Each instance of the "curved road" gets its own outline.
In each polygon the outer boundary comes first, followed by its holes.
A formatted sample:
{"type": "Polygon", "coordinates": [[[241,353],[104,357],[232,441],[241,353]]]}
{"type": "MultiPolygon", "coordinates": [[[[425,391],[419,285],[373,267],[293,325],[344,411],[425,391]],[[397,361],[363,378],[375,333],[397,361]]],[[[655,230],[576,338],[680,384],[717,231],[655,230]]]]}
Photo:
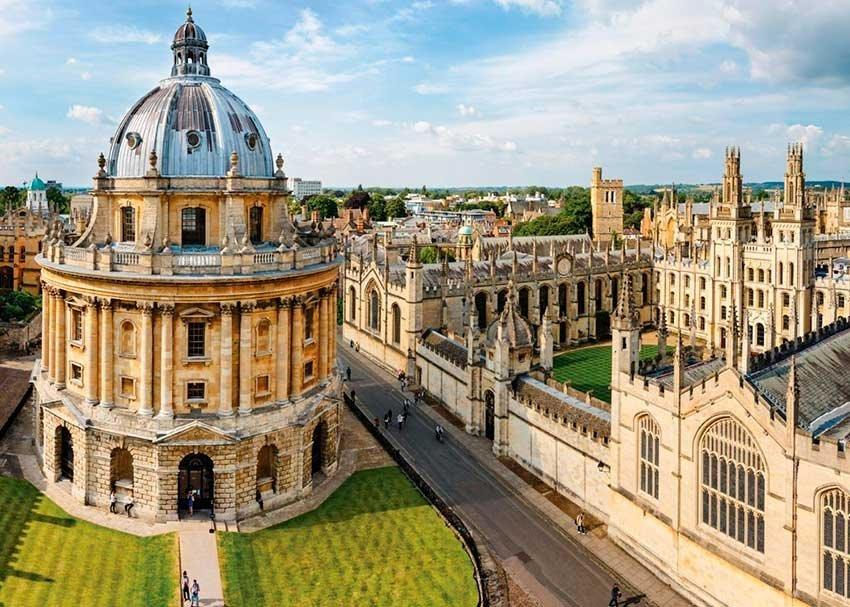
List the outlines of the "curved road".
{"type": "Polygon", "coordinates": [[[409,460],[450,505],[460,513],[466,523],[475,527],[488,541],[493,552],[503,563],[507,561],[512,569],[522,568],[543,587],[545,596],[536,597],[546,606],[560,604],[578,607],[606,607],[614,581],[605,569],[599,566],[584,547],[575,542],[519,494],[487,469],[479,465],[465,447],[449,438],[442,445],[435,441],[432,421],[422,413],[413,410],[404,429],[399,433],[395,420],[404,400],[398,381],[376,365],[352,351],[346,343],[340,341],[341,369],[350,366],[352,371],[351,387],[355,390],[359,403],[381,421],[388,408],[393,410],[393,423],[389,431],[391,438],[409,460]]]}

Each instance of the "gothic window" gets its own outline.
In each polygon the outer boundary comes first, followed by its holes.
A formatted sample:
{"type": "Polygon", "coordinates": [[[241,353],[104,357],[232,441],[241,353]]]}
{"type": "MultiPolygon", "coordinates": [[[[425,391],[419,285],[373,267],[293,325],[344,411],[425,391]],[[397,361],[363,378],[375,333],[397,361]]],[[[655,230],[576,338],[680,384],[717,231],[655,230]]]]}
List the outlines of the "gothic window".
{"type": "Polygon", "coordinates": [[[760,282],[764,282],[765,276],[764,270],[763,269],[759,269],[758,272],[758,281],[760,282]]]}
{"type": "Polygon", "coordinates": [[[699,286],[700,290],[705,290],[706,286],[706,280],[704,277],[700,277],[699,282],[699,286]]]}
{"type": "Polygon", "coordinates": [[[748,306],[754,306],[754,293],[753,289],[749,288],[747,290],[747,294],[748,306]]]}
{"type": "Polygon", "coordinates": [[[788,280],[790,285],[792,286],[795,284],[794,277],[795,272],[793,271],[795,270],[793,261],[789,264],[789,276],[788,280]]]}
{"type": "Polygon", "coordinates": [[[585,284],[582,280],[576,284],[577,310],[578,315],[582,315],[586,313],[586,301],[585,284]]]}
{"type": "Polygon", "coordinates": [[[726,320],[727,316],[727,308],[724,304],[724,306],[721,306],[721,320],[726,320]]]}
{"type": "Polygon", "coordinates": [[[184,208],[181,213],[181,244],[184,246],[205,246],[206,240],[205,209],[198,207],[184,208]]]}
{"type": "Polygon", "coordinates": [[[506,305],[507,299],[507,290],[502,290],[497,295],[497,311],[500,315],[504,309],[506,305]]]}
{"type": "Polygon", "coordinates": [[[642,304],[647,304],[649,301],[649,292],[650,274],[645,272],[642,276],[641,287],[641,300],[642,304]]]}
{"type": "Polygon", "coordinates": [[[732,418],[724,418],[715,422],[708,428],[700,439],[701,485],[701,522],[749,548],[764,553],[765,549],[765,537],[764,520],[766,485],[766,470],[755,441],[747,430],[732,418]]]}
{"type": "Polygon", "coordinates": [[[684,281],[684,286],[687,288],[691,287],[690,286],[690,278],[689,276],[685,276],[684,281]]]}
{"type": "Polygon", "coordinates": [[[727,288],[725,285],[721,285],[720,290],[720,295],[721,299],[726,299],[727,295],[727,288]]]}
{"type": "Polygon", "coordinates": [[[850,580],[848,576],[850,572],[850,541],[848,537],[850,526],[850,495],[841,489],[835,488],[824,493],[821,498],[822,533],[821,542],[822,587],[825,591],[846,598],[850,598],[850,580]]]}
{"type": "Polygon", "coordinates": [[[790,297],[788,293],[784,293],[782,294],[782,298],[783,306],[785,307],[789,307],[790,305],[790,297]]]}
{"type": "Polygon", "coordinates": [[[703,296],[701,296],[700,299],[700,310],[705,310],[706,308],[706,298],[703,296]]]}
{"type": "Polygon", "coordinates": [[[639,477],[640,491],[657,500],[659,496],[660,429],[655,421],[648,415],[642,415],[638,421],[639,445],[639,477]]]}
{"type": "Polygon", "coordinates": [[[705,329],[706,324],[705,319],[704,317],[699,317],[699,329],[702,331],[706,330],[705,329]]]}
{"type": "Polygon", "coordinates": [[[823,292],[817,292],[816,297],[816,301],[818,306],[822,306],[824,303],[824,297],[823,292]]]}
{"type": "Polygon", "coordinates": [[[758,293],[758,307],[760,308],[764,308],[764,291],[759,290],[758,293]]]}
{"type": "Polygon", "coordinates": [[[840,294],[838,295],[837,296],[837,307],[842,308],[845,306],[845,296],[840,294]]]}
{"type": "Polygon", "coordinates": [[[779,262],[778,267],[778,272],[779,284],[783,284],[784,278],[784,266],[782,262],[779,262]]]}
{"type": "Polygon", "coordinates": [[[263,208],[260,206],[250,207],[249,216],[250,239],[253,244],[258,244],[262,242],[263,208]]]}
{"type": "Polygon", "coordinates": [[[748,280],[750,281],[754,281],[754,269],[752,268],[748,268],[748,280]]]}
{"type": "Polygon", "coordinates": [[[529,306],[530,292],[528,288],[524,288],[519,291],[519,307],[521,316],[527,320],[529,320],[529,306]]]}
{"type": "Polygon", "coordinates": [[[349,317],[351,321],[356,321],[357,298],[356,291],[353,286],[349,288],[349,317]]]}
{"type": "Polygon", "coordinates": [[[783,330],[789,330],[790,328],[790,319],[788,315],[783,315],[782,320],[782,326],[783,330]]]}
{"type": "Polygon", "coordinates": [[[378,293],[376,289],[372,289],[369,294],[369,328],[374,331],[378,331],[380,327],[380,305],[378,293]]]}
{"type": "Polygon", "coordinates": [[[397,345],[400,343],[401,327],[401,315],[399,306],[396,304],[392,304],[392,339],[393,343],[397,345]]]}
{"type": "Polygon", "coordinates": [[[761,346],[765,346],[765,326],[761,323],[756,324],[756,345],[761,346]]]}
{"type": "Polygon", "coordinates": [[[136,229],[135,226],[135,209],[131,206],[126,206],[121,209],[121,240],[124,242],[134,242],[136,229]]]}

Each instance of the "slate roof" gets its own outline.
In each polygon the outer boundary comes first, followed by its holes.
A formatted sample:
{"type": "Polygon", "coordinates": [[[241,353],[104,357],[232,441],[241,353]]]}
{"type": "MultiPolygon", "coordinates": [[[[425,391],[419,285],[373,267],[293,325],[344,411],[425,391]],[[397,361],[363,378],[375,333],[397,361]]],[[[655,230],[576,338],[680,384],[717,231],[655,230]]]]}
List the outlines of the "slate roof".
{"type": "MultiPolygon", "coordinates": [[[[706,361],[700,361],[685,367],[683,377],[683,387],[693,386],[721,371],[726,366],[726,361],[721,358],[716,358],[706,361]]],[[[655,381],[663,386],[667,390],[673,389],[673,371],[672,367],[666,367],[654,376],[655,381]]]]}
{"type": "Polygon", "coordinates": [[[611,417],[610,412],[598,408],[548,386],[544,383],[528,375],[524,375],[517,378],[516,395],[524,402],[533,406],[538,406],[550,415],[556,415],[562,420],[569,423],[575,422],[579,428],[586,427],[591,431],[595,431],[602,437],[610,437],[611,417]]]}
{"type": "MultiPolygon", "coordinates": [[[[799,387],[799,408],[800,425],[806,429],[817,418],[850,401],[850,382],[847,377],[850,366],[850,330],[844,330],[819,341],[796,353],[797,378],[799,387]]],[[[785,412],[788,375],[791,359],[788,357],[751,374],[748,378],[761,393],[784,413],[785,412]]]]}
{"type": "Polygon", "coordinates": [[[448,338],[437,331],[432,329],[428,329],[423,334],[422,343],[429,349],[461,368],[466,368],[468,351],[464,345],[448,338]]]}

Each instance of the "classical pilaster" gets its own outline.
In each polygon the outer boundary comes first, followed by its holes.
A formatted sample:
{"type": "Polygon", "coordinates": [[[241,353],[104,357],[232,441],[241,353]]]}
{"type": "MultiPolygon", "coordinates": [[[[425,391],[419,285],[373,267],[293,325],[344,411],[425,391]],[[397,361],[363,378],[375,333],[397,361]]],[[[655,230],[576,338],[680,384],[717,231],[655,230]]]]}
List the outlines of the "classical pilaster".
{"type": "Polygon", "coordinates": [[[326,289],[322,289],[320,293],[319,316],[319,345],[318,368],[318,379],[321,380],[327,376],[328,364],[328,315],[329,294],[326,289]]]}
{"type": "Polygon", "coordinates": [[[256,304],[255,302],[240,302],[240,324],[239,381],[239,414],[250,414],[252,410],[253,394],[253,355],[252,348],[253,314],[256,304]]]}
{"type": "Polygon", "coordinates": [[[50,311],[50,325],[44,346],[48,351],[48,379],[50,383],[55,383],[56,371],[56,337],[58,329],[57,317],[59,308],[57,298],[57,292],[54,288],[50,287],[47,296],[47,304],[50,311]]]}
{"type": "Polygon", "coordinates": [[[296,398],[300,396],[302,391],[304,369],[303,368],[303,355],[304,333],[303,321],[304,305],[303,300],[300,296],[296,296],[293,301],[291,344],[291,366],[290,370],[291,384],[291,398],[296,398]]]}
{"type": "Polygon", "coordinates": [[[329,306],[328,333],[328,373],[333,374],[336,368],[337,315],[338,305],[336,285],[335,283],[331,291],[331,296],[329,306]]]}
{"type": "Polygon", "coordinates": [[[158,418],[163,419],[172,419],[174,414],[172,389],[173,383],[173,330],[174,304],[157,304],[161,316],[160,361],[160,400],[158,418]]]}
{"type": "Polygon", "coordinates": [[[100,406],[108,408],[113,407],[113,344],[114,340],[113,333],[113,305],[111,300],[101,298],[100,302],[100,347],[99,351],[100,357],[100,406]]]}
{"type": "Polygon", "coordinates": [[[51,333],[50,320],[51,316],[50,314],[52,302],[52,298],[46,284],[42,281],[41,285],[42,303],[42,323],[41,346],[41,368],[42,372],[46,372],[49,367],[49,341],[51,333]]]}
{"type": "Polygon", "coordinates": [[[220,366],[220,388],[218,416],[223,417],[233,416],[232,403],[233,336],[233,316],[235,304],[231,303],[221,303],[221,310],[220,366]]]}
{"type": "Polygon", "coordinates": [[[136,305],[141,311],[142,317],[140,343],[138,352],[140,360],[140,366],[138,400],[139,405],[137,413],[141,416],[153,416],[152,399],[153,373],[152,362],[153,329],[152,314],[153,303],[149,302],[140,302],[136,305]]]}
{"type": "Polygon", "coordinates": [[[98,300],[93,297],[87,297],[85,313],[85,332],[84,336],[85,348],[84,388],[85,402],[90,405],[98,404],[98,359],[97,355],[98,347],[98,300]]]}
{"type": "Polygon", "coordinates": [[[57,291],[56,302],[56,323],[57,327],[55,333],[55,369],[54,373],[55,381],[55,386],[59,389],[65,388],[67,342],[66,338],[67,308],[65,300],[61,293],[57,291]]]}
{"type": "Polygon", "coordinates": [[[279,301],[277,322],[276,345],[276,399],[278,403],[283,403],[289,398],[290,378],[290,347],[291,335],[290,331],[291,317],[291,301],[287,298],[283,298],[279,301]]]}

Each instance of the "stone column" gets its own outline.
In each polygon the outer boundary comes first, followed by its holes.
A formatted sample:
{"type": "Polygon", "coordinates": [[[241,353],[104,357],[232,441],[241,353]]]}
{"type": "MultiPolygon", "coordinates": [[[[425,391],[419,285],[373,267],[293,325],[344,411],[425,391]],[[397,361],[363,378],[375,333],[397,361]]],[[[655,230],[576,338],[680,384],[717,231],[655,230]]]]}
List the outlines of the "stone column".
{"type": "Polygon", "coordinates": [[[336,349],[337,327],[337,314],[338,302],[337,298],[336,285],[332,286],[329,308],[328,333],[328,373],[333,374],[336,368],[336,349]]]}
{"type": "Polygon", "coordinates": [[[158,304],[161,317],[160,371],[160,404],[157,418],[164,419],[172,419],[174,414],[172,389],[173,381],[173,326],[174,304],[158,304]]]}
{"type": "Polygon", "coordinates": [[[303,354],[304,334],[303,319],[304,307],[303,300],[300,296],[296,296],[293,301],[292,325],[291,338],[291,369],[290,373],[291,379],[291,398],[296,398],[300,396],[302,391],[303,377],[303,354]]]}
{"type": "Polygon", "coordinates": [[[290,375],[290,348],[291,336],[290,332],[291,314],[291,301],[287,298],[281,298],[278,309],[276,340],[276,399],[278,403],[282,403],[289,399],[290,375]]]}
{"type": "Polygon", "coordinates": [[[139,350],[140,365],[138,399],[138,416],[153,416],[152,399],[153,372],[152,363],[153,329],[152,314],[152,302],[140,302],[136,305],[141,311],[142,317],[140,343],[139,350]]]}
{"type": "Polygon", "coordinates": [[[67,343],[66,336],[67,310],[66,302],[60,291],[57,295],[56,302],[56,322],[57,326],[55,344],[55,369],[54,373],[55,381],[55,386],[59,389],[65,388],[67,343]]]}
{"type": "Polygon", "coordinates": [[[222,417],[228,417],[233,415],[232,404],[232,380],[233,354],[232,350],[233,342],[233,314],[235,305],[231,303],[221,303],[220,368],[220,389],[218,415],[222,417]]]}
{"type": "Polygon", "coordinates": [[[319,332],[318,349],[319,353],[318,360],[318,380],[324,379],[327,375],[329,355],[328,346],[328,313],[329,295],[327,289],[323,289],[320,293],[319,316],[319,332]]]}
{"type": "Polygon", "coordinates": [[[42,290],[42,323],[41,346],[41,369],[43,373],[49,369],[49,340],[51,336],[50,317],[52,298],[49,292],[46,283],[41,282],[42,290]]]}
{"type": "Polygon", "coordinates": [[[253,394],[253,359],[252,344],[253,322],[253,311],[255,307],[255,302],[241,302],[240,327],[239,380],[239,414],[250,414],[252,410],[253,394]]]}
{"type": "Polygon", "coordinates": [[[101,325],[100,332],[100,406],[108,408],[113,407],[113,342],[114,338],[113,331],[113,309],[111,300],[101,298],[100,303],[100,321],[101,325]]]}
{"type": "Polygon", "coordinates": [[[48,381],[54,384],[56,375],[56,337],[58,329],[57,316],[59,308],[55,289],[50,286],[47,296],[47,306],[49,310],[49,327],[45,342],[43,337],[43,347],[46,347],[48,352],[48,381]]]}
{"type": "Polygon", "coordinates": [[[95,297],[86,298],[87,305],[85,312],[85,367],[84,384],[85,402],[90,405],[98,404],[98,324],[97,307],[98,301],[95,297]]]}

